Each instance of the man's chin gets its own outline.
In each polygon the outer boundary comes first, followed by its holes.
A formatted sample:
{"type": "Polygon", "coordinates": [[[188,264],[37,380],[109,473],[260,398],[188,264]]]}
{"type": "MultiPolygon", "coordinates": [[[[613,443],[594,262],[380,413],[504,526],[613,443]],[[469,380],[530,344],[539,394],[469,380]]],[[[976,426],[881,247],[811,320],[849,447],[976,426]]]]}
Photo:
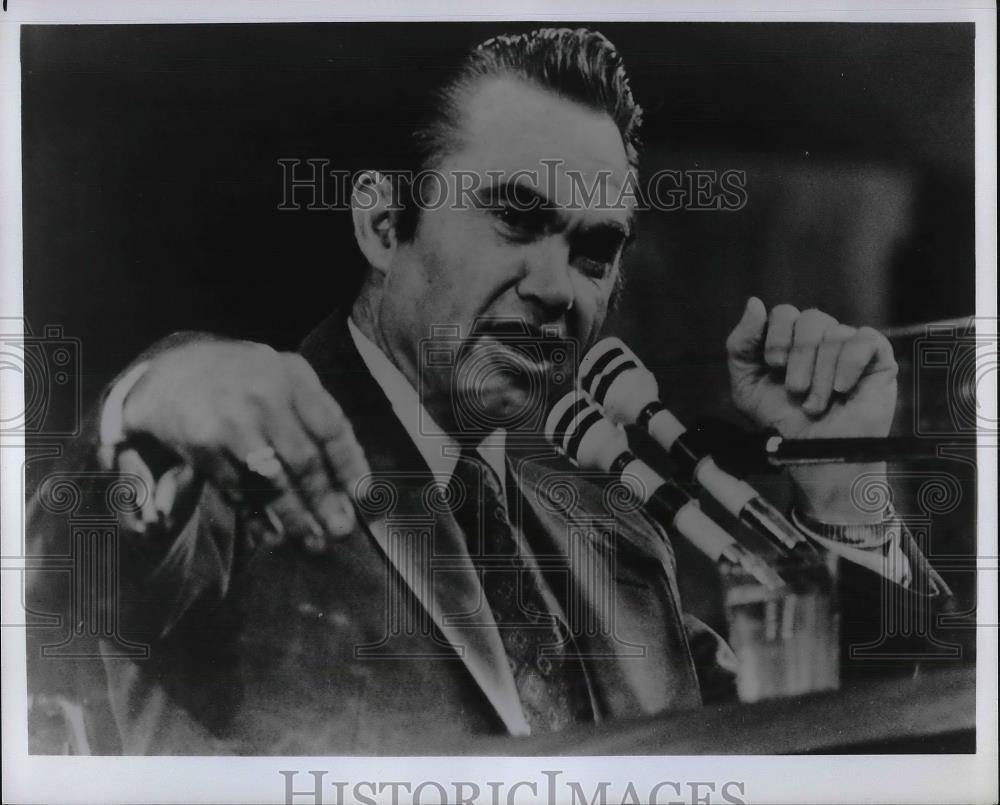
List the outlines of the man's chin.
{"type": "Polygon", "coordinates": [[[502,428],[508,430],[541,430],[550,405],[567,390],[556,386],[554,380],[571,381],[567,372],[554,372],[552,363],[536,344],[507,343],[487,335],[467,343],[452,379],[454,389],[458,392],[452,399],[459,404],[459,425],[464,428],[470,423],[479,432],[502,428]]]}
{"type": "Polygon", "coordinates": [[[493,382],[464,390],[458,396],[460,425],[465,429],[472,428],[481,432],[503,429],[511,431],[540,428],[547,413],[545,409],[548,396],[545,389],[543,377],[538,383],[531,383],[522,375],[513,375],[501,384],[500,377],[490,378],[493,382]]]}

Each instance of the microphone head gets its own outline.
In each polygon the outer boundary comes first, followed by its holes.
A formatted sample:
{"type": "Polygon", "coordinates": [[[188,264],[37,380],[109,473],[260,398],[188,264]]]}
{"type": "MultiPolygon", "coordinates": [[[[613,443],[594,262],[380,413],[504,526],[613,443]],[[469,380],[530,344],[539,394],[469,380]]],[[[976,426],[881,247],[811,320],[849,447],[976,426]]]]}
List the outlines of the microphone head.
{"type": "Polygon", "coordinates": [[[623,341],[616,337],[606,337],[594,344],[581,361],[578,371],[578,380],[580,387],[592,394],[592,387],[597,378],[609,362],[624,355],[632,356],[631,351],[623,341]]]}
{"type": "Polygon", "coordinates": [[[620,339],[611,337],[600,340],[586,355],[580,365],[579,378],[580,385],[604,410],[614,422],[625,425],[635,424],[642,410],[652,403],[659,401],[659,390],[655,377],[620,339]]]}
{"type": "Polygon", "coordinates": [[[554,404],[546,420],[544,430],[546,439],[558,449],[564,453],[568,435],[575,418],[592,405],[586,394],[579,390],[574,390],[567,393],[554,404]]]}
{"type": "Polygon", "coordinates": [[[564,396],[552,409],[546,423],[546,437],[562,452],[581,468],[608,472],[617,459],[629,451],[627,437],[623,429],[610,420],[579,390],[564,396]]]}

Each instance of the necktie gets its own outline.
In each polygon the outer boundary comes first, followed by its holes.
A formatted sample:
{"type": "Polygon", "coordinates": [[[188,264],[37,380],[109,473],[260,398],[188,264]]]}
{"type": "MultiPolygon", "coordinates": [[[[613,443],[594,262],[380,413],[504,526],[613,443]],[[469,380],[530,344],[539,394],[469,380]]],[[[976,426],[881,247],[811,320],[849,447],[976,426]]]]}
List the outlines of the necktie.
{"type": "Polygon", "coordinates": [[[581,721],[591,721],[593,716],[582,664],[574,649],[570,629],[549,603],[541,574],[526,558],[510,519],[500,480],[493,470],[476,451],[467,448],[460,457],[453,476],[464,486],[464,499],[455,512],[456,519],[466,535],[472,560],[479,573],[486,601],[497,624],[519,694],[524,715],[533,733],[552,732],[581,721]]]}

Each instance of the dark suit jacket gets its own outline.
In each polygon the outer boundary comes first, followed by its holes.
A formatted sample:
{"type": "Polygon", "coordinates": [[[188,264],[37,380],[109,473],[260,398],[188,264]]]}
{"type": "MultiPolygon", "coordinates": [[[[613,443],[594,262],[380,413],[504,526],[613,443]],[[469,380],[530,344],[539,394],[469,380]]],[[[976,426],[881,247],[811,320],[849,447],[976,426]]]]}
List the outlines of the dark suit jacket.
{"type": "MultiPolygon", "coordinates": [[[[348,416],[385,495],[365,505],[355,532],[318,557],[294,545],[252,549],[247,543],[241,514],[206,486],[193,517],[179,535],[118,533],[116,605],[107,622],[115,624],[116,636],[95,632],[106,678],[111,718],[94,720],[92,743],[97,752],[206,754],[211,753],[326,755],[448,752],[471,734],[527,732],[514,683],[488,609],[478,607],[480,591],[462,535],[450,513],[428,497],[429,470],[352,344],[343,316],[333,315],[310,335],[301,350],[348,416]],[[149,646],[147,658],[121,656],[126,645],[149,646]]],[[[575,620],[598,720],[699,706],[701,697],[687,632],[698,624],[682,615],[670,542],[640,512],[618,512],[605,501],[605,487],[586,478],[548,448],[521,451],[514,462],[521,522],[553,547],[553,560],[565,566],[578,610],[575,620]]],[[[29,513],[29,532],[44,553],[65,551],[66,516],[35,501],[29,513]]],[[[29,603],[38,612],[53,612],[52,579],[38,573],[29,585],[29,603]]],[[[81,442],[83,459],[93,468],[93,433],[81,442]]]]}

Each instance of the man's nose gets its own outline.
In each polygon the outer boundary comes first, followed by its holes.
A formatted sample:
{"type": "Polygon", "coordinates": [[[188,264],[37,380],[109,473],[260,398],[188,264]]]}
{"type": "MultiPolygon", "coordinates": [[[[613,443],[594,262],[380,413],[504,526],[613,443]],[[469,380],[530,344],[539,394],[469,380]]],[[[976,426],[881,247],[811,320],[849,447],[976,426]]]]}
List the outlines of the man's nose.
{"type": "Polygon", "coordinates": [[[575,289],[573,284],[570,263],[570,247],[563,238],[551,237],[540,243],[534,244],[525,260],[523,277],[516,287],[521,298],[533,300],[542,308],[548,318],[557,318],[574,305],[575,289]]]}

